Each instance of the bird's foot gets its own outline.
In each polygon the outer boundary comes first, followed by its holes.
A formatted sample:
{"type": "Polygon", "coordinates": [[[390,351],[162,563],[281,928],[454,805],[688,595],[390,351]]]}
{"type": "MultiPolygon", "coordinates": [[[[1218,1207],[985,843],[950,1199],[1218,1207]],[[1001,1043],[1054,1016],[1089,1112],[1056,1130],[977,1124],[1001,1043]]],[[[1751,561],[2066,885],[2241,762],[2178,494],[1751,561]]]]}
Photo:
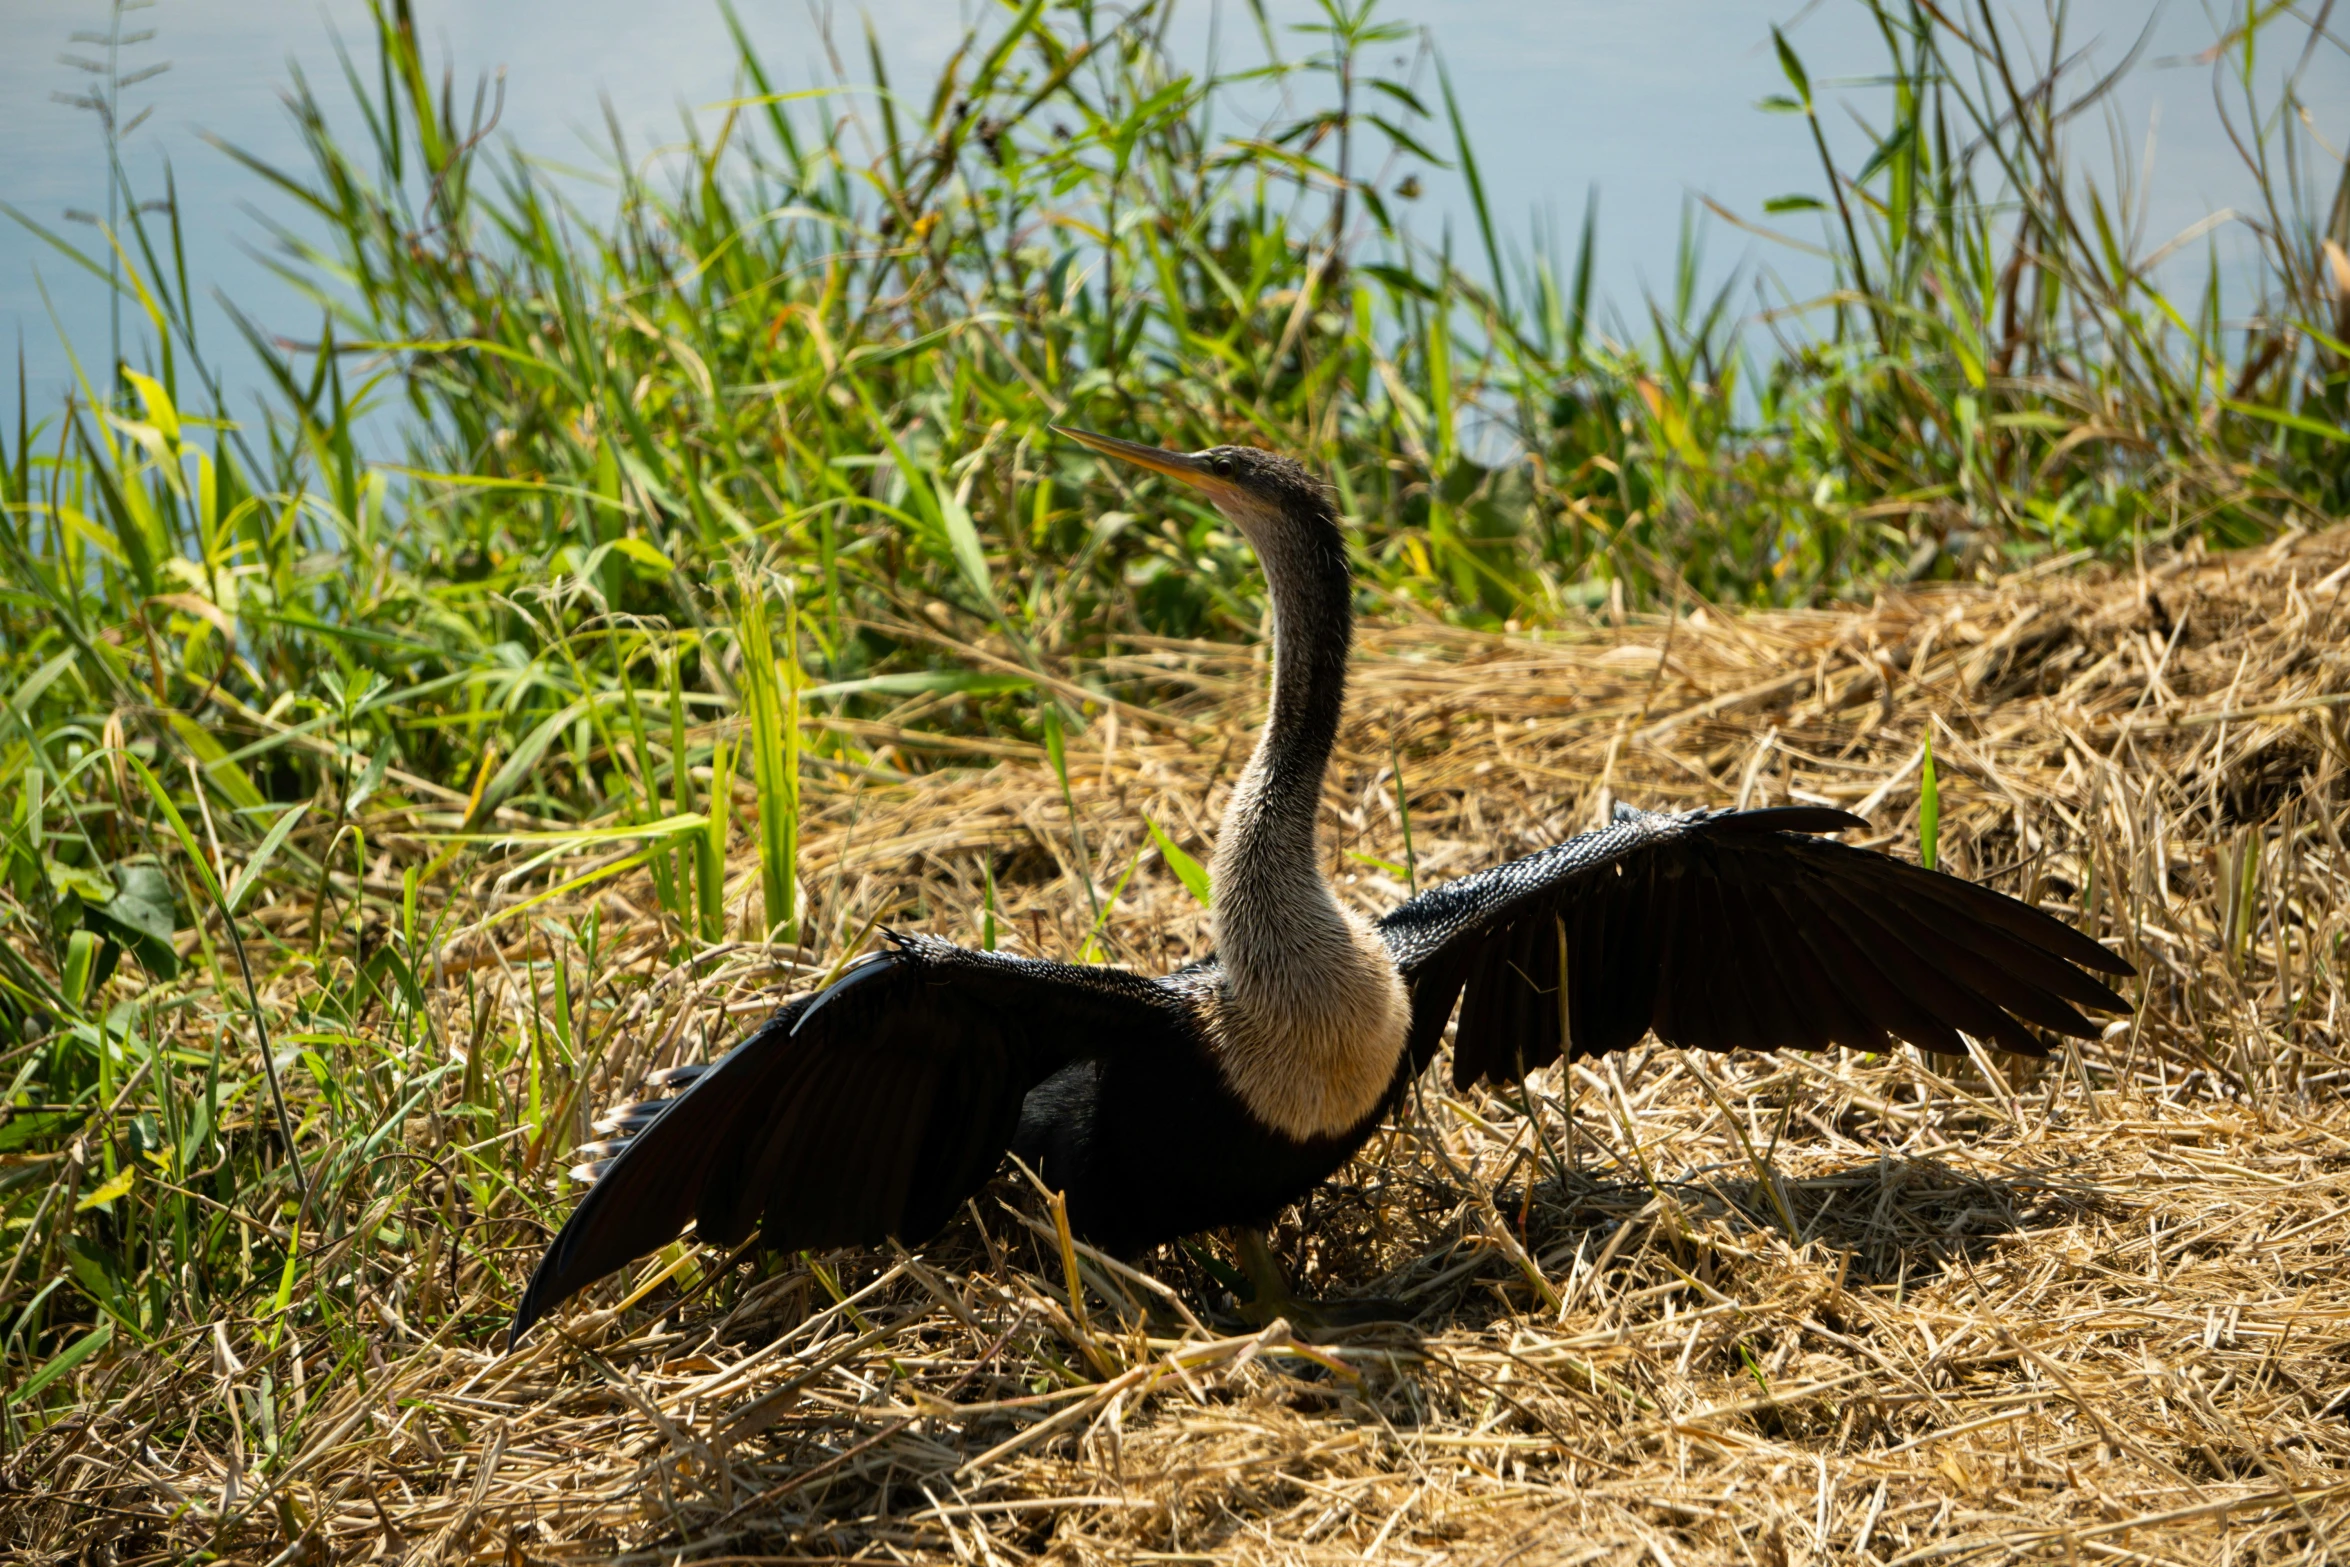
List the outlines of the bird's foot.
{"type": "Polygon", "coordinates": [[[1408,1322],[1413,1312],[1399,1301],[1375,1297],[1310,1300],[1296,1295],[1262,1231],[1247,1227],[1234,1232],[1235,1248],[1251,1295],[1238,1303],[1239,1315],[1247,1322],[1261,1329],[1283,1319],[1301,1334],[1327,1333],[1378,1323],[1408,1322]]]}
{"type": "Polygon", "coordinates": [[[1381,1297],[1361,1297],[1312,1300],[1285,1293],[1268,1298],[1263,1296],[1239,1303],[1239,1314],[1251,1325],[1262,1328],[1284,1319],[1301,1335],[1315,1335],[1379,1324],[1398,1324],[1410,1321],[1413,1309],[1398,1300],[1381,1297]]]}

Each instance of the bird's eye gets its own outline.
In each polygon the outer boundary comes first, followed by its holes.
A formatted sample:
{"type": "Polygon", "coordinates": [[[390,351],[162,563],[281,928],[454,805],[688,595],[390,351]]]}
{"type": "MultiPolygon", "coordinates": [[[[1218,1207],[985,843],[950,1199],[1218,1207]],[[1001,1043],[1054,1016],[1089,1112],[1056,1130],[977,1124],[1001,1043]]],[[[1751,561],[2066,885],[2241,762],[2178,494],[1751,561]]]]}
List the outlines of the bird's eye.
{"type": "Polygon", "coordinates": [[[1221,477],[1229,477],[1233,470],[1233,462],[1229,455],[1217,454],[1209,458],[1208,465],[1212,472],[1221,477]]]}

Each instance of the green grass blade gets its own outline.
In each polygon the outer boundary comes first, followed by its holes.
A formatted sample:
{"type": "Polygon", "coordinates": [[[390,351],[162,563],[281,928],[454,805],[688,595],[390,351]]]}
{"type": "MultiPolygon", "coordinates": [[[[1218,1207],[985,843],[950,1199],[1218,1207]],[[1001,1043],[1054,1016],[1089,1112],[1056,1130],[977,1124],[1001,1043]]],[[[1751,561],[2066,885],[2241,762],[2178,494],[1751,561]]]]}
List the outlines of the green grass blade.
{"type": "Polygon", "coordinates": [[[788,942],[796,940],[797,843],[798,811],[796,681],[776,651],[761,587],[750,572],[738,573],[743,679],[752,731],[753,774],[758,803],[759,845],[765,940],[788,942]]]}
{"type": "Polygon", "coordinates": [[[1938,867],[1939,832],[1941,814],[1938,785],[1929,730],[1922,742],[1921,755],[1919,819],[1919,861],[1928,871],[1938,867]]]}
{"type": "Polygon", "coordinates": [[[1198,904],[1204,908],[1212,906],[1212,894],[1208,871],[1202,864],[1173,841],[1156,822],[1146,817],[1145,824],[1152,839],[1164,861],[1198,904]]]}
{"type": "Polygon", "coordinates": [[[731,819],[731,772],[733,759],[725,740],[715,740],[712,751],[710,803],[704,830],[696,839],[696,886],[702,941],[713,945],[725,940],[724,884],[726,855],[731,819]]]}
{"type": "Polygon", "coordinates": [[[236,913],[249,893],[265,873],[270,862],[309,808],[309,802],[303,802],[281,813],[240,870],[226,893],[224,908],[231,915],[236,913]]]}

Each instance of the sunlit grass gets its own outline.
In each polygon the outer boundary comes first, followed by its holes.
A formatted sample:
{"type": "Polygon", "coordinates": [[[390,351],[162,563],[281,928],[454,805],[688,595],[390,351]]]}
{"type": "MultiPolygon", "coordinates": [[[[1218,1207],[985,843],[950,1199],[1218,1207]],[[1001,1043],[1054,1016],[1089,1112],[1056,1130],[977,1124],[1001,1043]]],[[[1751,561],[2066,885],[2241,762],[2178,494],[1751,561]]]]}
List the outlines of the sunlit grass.
{"type": "MultiPolygon", "coordinates": [[[[2122,248],[2128,222],[2066,159],[2062,119],[2084,98],[1992,34],[1873,7],[1889,61],[1885,122],[1860,169],[1812,170],[1842,287],[1799,317],[1745,322],[1727,295],[1700,297],[1692,239],[1636,342],[1603,337],[1590,293],[1595,222],[1571,256],[1514,256],[1497,232],[1447,88],[1406,65],[1390,22],[1336,10],[1312,51],[1282,68],[1295,109],[1234,135],[1214,113],[1220,86],[1169,59],[1130,21],[1036,4],[995,18],[918,94],[784,92],[744,45],[740,102],[717,112],[657,176],[625,172],[618,219],[587,220],[481,135],[487,100],[433,83],[403,11],[350,67],[362,135],[347,140],[307,88],[296,93],[307,163],[255,170],[327,238],[287,238],[287,274],[319,295],[316,352],[253,334],[274,379],[269,419],[231,427],[192,333],[174,231],[133,214],[118,258],[155,345],[120,407],[90,396],[0,442],[0,785],[11,791],[0,946],[0,1358],[16,1437],[121,1384],[144,1353],[211,1354],[214,1324],[244,1323],[239,1352],[273,1356],[241,1413],[256,1474],[317,1408],[289,1326],[332,1348],[334,1376],[364,1367],[378,1303],[359,1282],[388,1255],[420,1280],[404,1308],[425,1332],[487,1332],[555,1167],[612,1081],[616,1034],[682,1016],[695,965],[744,942],[812,977],[867,933],[800,880],[802,779],[887,780],[944,764],[1049,757],[1092,958],[1145,851],[1097,862],[1069,775],[1071,735],[1150,704],[1152,639],[1254,634],[1264,613],[1253,564],[1212,513],[1130,472],[1109,472],[1045,430],[1050,419],[1189,446],[1236,439],[1296,452],[1330,475],[1357,540],[1367,608],[1522,628],[1688,603],[1805,603],[1891,581],[2201,540],[2244,543],[2350,504],[2350,285],[2339,168],[2251,104],[2263,28],[2235,36],[2222,78],[2272,126],[2263,306],[2248,332],[2221,321],[2216,285],[2192,302],[2161,294],[2150,259],[2122,248]],[[1481,257],[1473,268],[1411,239],[1407,177],[1449,164],[1471,179],[1481,257]],[[616,955],[583,898],[643,871],[667,990],[616,955]],[[467,963],[499,963],[535,1004],[504,1012],[475,996],[467,963]],[[405,450],[372,448],[367,409],[405,415],[405,450]]],[[[1203,905],[1205,872],[1155,825],[1153,848],[1203,905]]],[[[1815,115],[1799,57],[1783,109],[1815,115]]]]}

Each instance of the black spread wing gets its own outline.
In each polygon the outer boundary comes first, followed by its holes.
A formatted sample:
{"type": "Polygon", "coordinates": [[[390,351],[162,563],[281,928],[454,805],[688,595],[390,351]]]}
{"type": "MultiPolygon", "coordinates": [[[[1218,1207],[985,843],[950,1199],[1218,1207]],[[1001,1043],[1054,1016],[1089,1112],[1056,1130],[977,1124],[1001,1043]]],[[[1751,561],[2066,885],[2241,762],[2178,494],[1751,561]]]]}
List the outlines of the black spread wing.
{"type": "Polygon", "coordinates": [[[2079,1007],[2127,1011],[2124,1000],[2083,970],[2126,976],[2132,968],[2063,922],[1984,886],[1812,835],[1866,825],[1842,810],[1797,807],[1668,815],[1621,810],[1611,826],[1424,893],[1391,913],[1378,927],[1413,995],[1412,1070],[1432,1060],[1457,1000],[1454,1081],[1508,1080],[1569,1054],[1577,1058],[1628,1048],[1652,1029],[1669,1044],[1712,1050],[1845,1046],[1878,1051],[1895,1037],[1932,1051],[1964,1054],[1961,1033],[2015,1054],[2046,1054],[2026,1024],[2083,1038],[2095,1033],[2079,1007]],[[1567,970],[1565,1018],[1559,1005],[1561,957],[1567,970]]]}
{"type": "Polygon", "coordinates": [[[758,1227],[772,1248],[817,1248],[929,1236],[992,1175],[1011,1139],[1025,1094],[1054,1072],[1079,1059],[1153,1047],[1176,1028],[1173,993],[1152,981],[1111,970],[1065,967],[911,938],[856,965],[823,992],[793,1000],[721,1061],[696,1073],[682,1096],[619,1118],[627,1133],[542,1259],[517,1310],[509,1342],[576,1290],[677,1238],[691,1220],[704,1241],[734,1246],[758,1227]]]}

